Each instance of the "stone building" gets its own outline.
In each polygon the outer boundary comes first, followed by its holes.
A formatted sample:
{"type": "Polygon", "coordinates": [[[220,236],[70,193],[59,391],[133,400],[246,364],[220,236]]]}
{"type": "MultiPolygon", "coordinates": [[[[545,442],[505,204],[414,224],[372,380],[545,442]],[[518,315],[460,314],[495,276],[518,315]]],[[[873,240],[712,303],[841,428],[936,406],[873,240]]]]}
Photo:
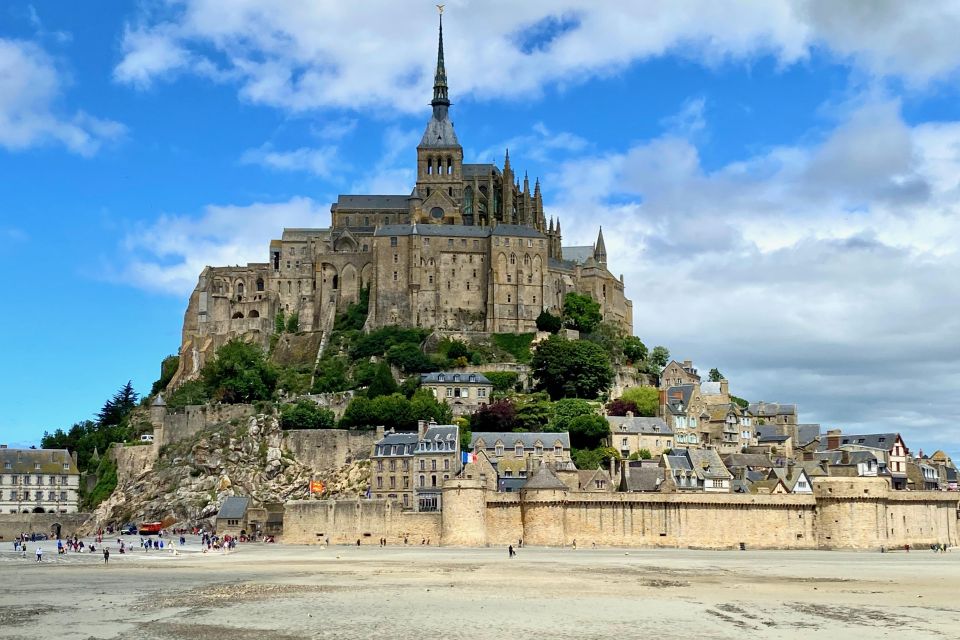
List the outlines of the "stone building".
{"type": "Polygon", "coordinates": [[[677,386],[691,384],[696,385],[700,383],[701,379],[691,360],[686,360],[681,363],[673,360],[665,366],[660,375],[660,388],[664,389],[677,386]]]}
{"type": "Polygon", "coordinates": [[[699,383],[687,383],[677,386],[671,386],[662,392],[661,414],[675,435],[675,442],[680,446],[698,446],[706,443],[709,439],[709,431],[707,427],[709,420],[709,414],[701,394],[699,383]]]}
{"type": "Polygon", "coordinates": [[[543,463],[556,463],[570,460],[570,441],[568,432],[476,432],[471,435],[470,448],[474,453],[485,452],[491,463],[499,468],[501,463],[516,461],[520,468],[526,468],[526,460],[529,456],[543,463]]]}
{"type": "Polygon", "coordinates": [[[454,416],[461,416],[471,414],[484,405],[489,404],[493,388],[492,384],[482,373],[462,372],[434,372],[421,375],[421,387],[429,389],[435,398],[446,403],[450,406],[454,416]]]}
{"type": "Polygon", "coordinates": [[[566,258],[559,220],[546,219],[540,182],[515,173],[507,151],[502,168],[492,163],[467,164],[451,120],[441,26],[431,115],[416,151],[416,181],[409,194],[341,195],[331,207],[331,227],[284,229],[280,238],[270,242],[265,262],[238,267],[205,267],[185,312],[179,368],[171,386],[195,375],[217,347],[237,335],[267,345],[278,312],[297,316],[299,330],[329,332],[337,314],[359,300],[363,290],[369,290],[368,327],[403,325],[455,332],[534,332],[536,318],[544,309],[558,312],[567,292],[589,293],[599,302],[604,319],[632,333],[632,302],[625,297],[623,278],[610,273],[602,231],[588,252],[579,247],[566,258]]]}
{"type": "Polygon", "coordinates": [[[78,512],[80,477],[76,456],[65,449],[11,449],[4,446],[0,448],[0,513],[74,513],[78,512]]]}
{"type": "Polygon", "coordinates": [[[406,508],[422,511],[436,511],[442,508],[441,488],[444,482],[460,473],[461,465],[459,438],[459,428],[455,425],[439,425],[420,421],[417,433],[388,433],[374,445],[372,452],[371,496],[399,501],[406,508]]]}
{"type": "Polygon", "coordinates": [[[610,431],[610,446],[619,451],[624,460],[634,453],[645,450],[655,457],[660,456],[664,451],[672,449],[674,445],[674,433],[662,418],[656,417],[635,417],[629,411],[627,416],[606,416],[610,431]]]}
{"type": "Polygon", "coordinates": [[[827,432],[825,439],[820,445],[822,451],[844,450],[851,451],[870,451],[876,453],[880,466],[878,475],[888,477],[893,488],[900,490],[907,489],[907,459],[910,453],[899,433],[861,434],[852,435],[843,433],[838,428],[827,432]]]}

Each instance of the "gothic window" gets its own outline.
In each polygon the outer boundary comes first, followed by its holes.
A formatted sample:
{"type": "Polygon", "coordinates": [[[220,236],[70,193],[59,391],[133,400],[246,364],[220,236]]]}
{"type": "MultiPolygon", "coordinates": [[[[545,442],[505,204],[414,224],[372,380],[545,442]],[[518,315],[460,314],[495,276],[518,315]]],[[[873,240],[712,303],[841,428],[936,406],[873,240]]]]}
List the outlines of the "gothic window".
{"type": "Polygon", "coordinates": [[[334,290],[338,289],[339,279],[338,280],[338,275],[334,275],[332,279],[332,287],[334,290]]]}
{"type": "Polygon", "coordinates": [[[244,292],[244,285],[242,282],[238,282],[237,285],[237,293],[242,296],[244,292]]]}
{"type": "Polygon", "coordinates": [[[524,264],[525,266],[529,266],[531,261],[530,262],[530,258],[529,254],[525,254],[524,257],[524,264]]]}
{"type": "Polygon", "coordinates": [[[261,292],[264,291],[264,281],[261,277],[256,280],[256,290],[261,292]]]}
{"type": "Polygon", "coordinates": [[[472,187],[468,186],[464,189],[463,206],[463,211],[464,215],[471,215],[473,212],[473,191],[472,187]]]}
{"type": "Polygon", "coordinates": [[[515,265],[516,263],[516,258],[515,254],[511,254],[510,257],[510,263],[511,265],[515,265]]]}
{"type": "Polygon", "coordinates": [[[433,163],[432,158],[428,158],[427,165],[427,173],[428,175],[432,174],[432,169],[433,163]]]}
{"type": "Polygon", "coordinates": [[[259,312],[256,310],[251,310],[248,317],[253,318],[259,318],[259,312]]]}

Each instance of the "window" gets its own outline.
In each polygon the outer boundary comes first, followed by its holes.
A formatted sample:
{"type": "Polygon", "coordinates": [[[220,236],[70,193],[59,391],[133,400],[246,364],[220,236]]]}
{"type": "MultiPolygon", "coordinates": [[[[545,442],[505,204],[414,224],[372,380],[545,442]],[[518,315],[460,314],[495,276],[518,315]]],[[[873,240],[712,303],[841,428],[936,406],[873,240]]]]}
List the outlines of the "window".
{"type": "Polygon", "coordinates": [[[515,445],[515,456],[518,457],[523,457],[524,453],[524,447],[522,443],[519,443],[515,445]]]}
{"type": "Polygon", "coordinates": [[[437,469],[437,461],[436,459],[432,459],[431,462],[431,469],[432,471],[436,471],[437,469]]]}
{"type": "Polygon", "coordinates": [[[377,487],[378,489],[382,489],[383,485],[383,480],[382,476],[377,476],[377,487]]]}
{"type": "Polygon", "coordinates": [[[393,279],[394,281],[398,281],[398,271],[393,271],[393,279]]]}
{"type": "Polygon", "coordinates": [[[399,260],[399,256],[398,253],[394,253],[393,256],[393,260],[394,264],[398,264],[399,260]]]}
{"type": "Polygon", "coordinates": [[[389,465],[389,470],[392,472],[396,471],[396,460],[390,460],[389,465]]]}
{"type": "Polygon", "coordinates": [[[398,241],[397,237],[390,237],[390,246],[393,247],[397,247],[398,245],[398,241]]]}
{"type": "Polygon", "coordinates": [[[437,476],[435,475],[431,475],[431,487],[437,487],[437,476]]]}
{"type": "Polygon", "coordinates": [[[454,388],[450,387],[446,387],[446,397],[450,398],[454,397],[454,388]]]}
{"type": "Polygon", "coordinates": [[[495,447],[495,455],[498,457],[502,457],[504,453],[504,448],[502,444],[497,444],[495,447]]]}
{"type": "Polygon", "coordinates": [[[537,443],[534,448],[535,454],[535,455],[540,456],[542,456],[543,452],[543,448],[541,444],[537,443]]]}
{"type": "Polygon", "coordinates": [[[479,240],[475,239],[473,241],[473,248],[475,249],[479,249],[479,240]]]}
{"type": "MultiPolygon", "coordinates": [[[[419,462],[419,470],[424,472],[425,468],[425,460],[421,459],[419,462]]],[[[422,485],[422,479],[421,481],[421,487],[422,485]]]]}
{"type": "Polygon", "coordinates": [[[390,489],[395,489],[396,487],[396,480],[395,476],[391,476],[390,479],[389,486],[390,484],[390,489]]]}
{"type": "Polygon", "coordinates": [[[40,463],[35,463],[34,467],[36,471],[37,470],[40,470],[41,466],[40,463]]]}
{"type": "Polygon", "coordinates": [[[444,471],[449,471],[449,462],[450,462],[449,458],[445,458],[443,462],[445,463],[443,465],[444,471]]]}
{"type": "Polygon", "coordinates": [[[557,444],[559,445],[555,445],[554,450],[554,455],[557,457],[561,457],[563,453],[563,449],[562,445],[557,444]]]}
{"type": "Polygon", "coordinates": [[[447,240],[447,247],[449,248],[453,248],[454,240],[451,238],[447,240]]]}
{"type": "Polygon", "coordinates": [[[622,442],[621,446],[623,447],[627,447],[628,445],[628,438],[624,437],[623,439],[622,437],[622,442]]]}

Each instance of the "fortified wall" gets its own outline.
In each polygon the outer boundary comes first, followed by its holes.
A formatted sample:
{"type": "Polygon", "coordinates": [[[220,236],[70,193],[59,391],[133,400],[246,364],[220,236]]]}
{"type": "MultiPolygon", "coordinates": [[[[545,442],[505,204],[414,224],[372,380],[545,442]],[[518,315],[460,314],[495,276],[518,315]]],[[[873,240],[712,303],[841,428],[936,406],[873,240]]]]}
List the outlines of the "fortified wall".
{"type": "Polygon", "coordinates": [[[599,493],[558,490],[534,490],[511,493],[490,493],[474,479],[452,479],[443,486],[443,513],[419,514],[401,511],[399,505],[382,500],[298,501],[286,505],[284,537],[286,542],[309,543],[328,538],[333,542],[352,542],[385,537],[392,543],[402,542],[403,536],[437,538],[441,544],[457,546],[507,545],[523,539],[526,544],[547,546],[590,545],[636,547],[738,548],[742,544],[750,548],[791,549],[877,549],[881,547],[922,546],[938,543],[958,545],[958,495],[941,492],[892,492],[883,478],[826,478],[815,481],[815,495],[759,495],[688,493],[599,493]]]}
{"type": "MultiPolygon", "coordinates": [[[[52,514],[0,514],[0,541],[11,541],[17,535],[21,533],[31,533],[44,534],[51,537],[55,534],[55,526],[59,524],[62,537],[73,534],[90,517],[90,513],[52,514]]],[[[31,546],[30,551],[34,551],[31,546]]]]}

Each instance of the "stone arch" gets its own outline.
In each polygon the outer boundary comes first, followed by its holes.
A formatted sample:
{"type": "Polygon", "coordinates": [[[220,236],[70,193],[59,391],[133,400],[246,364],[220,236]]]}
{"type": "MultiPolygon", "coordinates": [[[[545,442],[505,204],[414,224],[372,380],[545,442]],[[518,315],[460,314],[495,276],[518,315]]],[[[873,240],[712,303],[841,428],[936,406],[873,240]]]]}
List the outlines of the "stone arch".
{"type": "Polygon", "coordinates": [[[262,277],[258,277],[256,281],[256,291],[260,292],[264,291],[265,287],[265,285],[264,281],[262,277]]]}
{"type": "Polygon", "coordinates": [[[324,291],[332,291],[338,289],[339,285],[339,271],[335,265],[328,263],[323,263],[321,267],[321,289],[324,291]]]}
{"type": "Polygon", "coordinates": [[[506,256],[503,252],[499,252],[497,259],[497,272],[501,277],[504,282],[507,272],[507,260],[506,256]]]}
{"type": "Polygon", "coordinates": [[[244,315],[241,311],[237,311],[232,315],[232,319],[243,319],[244,315]]]}
{"type": "Polygon", "coordinates": [[[351,236],[342,236],[337,239],[334,245],[334,251],[341,252],[356,252],[358,248],[358,243],[351,236]]]}
{"type": "Polygon", "coordinates": [[[242,280],[237,280],[235,285],[235,289],[238,295],[241,296],[243,295],[245,290],[244,283],[242,280]]]}
{"type": "Polygon", "coordinates": [[[535,255],[532,260],[532,266],[534,275],[538,279],[542,276],[542,260],[539,255],[535,255]]]}
{"type": "Polygon", "coordinates": [[[340,276],[340,284],[341,298],[348,303],[353,303],[358,300],[359,286],[359,279],[356,267],[352,264],[348,264],[343,267],[340,276]]]}
{"type": "Polygon", "coordinates": [[[258,310],[254,309],[249,312],[248,317],[251,318],[259,318],[260,316],[258,310]]]}
{"type": "Polygon", "coordinates": [[[362,268],[360,272],[360,289],[370,287],[373,277],[373,267],[372,263],[366,263],[362,268]]]}
{"type": "Polygon", "coordinates": [[[32,511],[32,513],[38,514],[39,513],[46,513],[45,509],[42,507],[35,507],[32,511]]]}

